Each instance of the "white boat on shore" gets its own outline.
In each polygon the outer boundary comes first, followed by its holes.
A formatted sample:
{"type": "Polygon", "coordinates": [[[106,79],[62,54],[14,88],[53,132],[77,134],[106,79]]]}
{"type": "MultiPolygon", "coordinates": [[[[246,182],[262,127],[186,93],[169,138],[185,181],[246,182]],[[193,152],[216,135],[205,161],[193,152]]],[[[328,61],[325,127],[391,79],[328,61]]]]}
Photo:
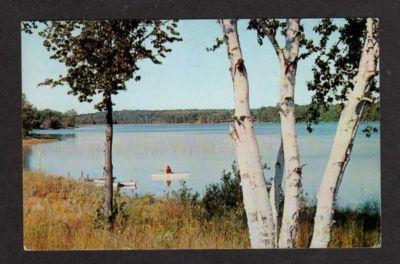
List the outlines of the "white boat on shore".
{"type": "MultiPolygon", "coordinates": [[[[132,180],[131,181],[125,182],[114,182],[113,184],[113,188],[116,189],[120,188],[127,189],[131,189],[135,190],[137,189],[137,185],[136,181],[132,180]]],[[[105,185],[105,179],[101,178],[97,178],[99,179],[93,179],[93,183],[100,186],[101,184],[101,186],[105,185]]]]}

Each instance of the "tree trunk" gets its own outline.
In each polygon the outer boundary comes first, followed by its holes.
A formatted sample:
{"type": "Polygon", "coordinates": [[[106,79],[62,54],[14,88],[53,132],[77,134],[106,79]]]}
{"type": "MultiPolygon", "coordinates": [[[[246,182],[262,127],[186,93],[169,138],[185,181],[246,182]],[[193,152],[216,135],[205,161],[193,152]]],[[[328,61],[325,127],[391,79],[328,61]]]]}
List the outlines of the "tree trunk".
{"type": "Polygon", "coordinates": [[[253,248],[260,248],[260,239],[261,229],[258,223],[257,218],[257,205],[256,207],[257,196],[255,190],[252,188],[255,184],[253,178],[250,178],[248,167],[248,163],[246,159],[246,153],[244,153],[244,141],[240,140],[237,131],[234,127],[230,126],[230,132],[235,148],[237,156],[240,173],[244,207],[246,214],[248,228],[251,246],[253,248]]]}
{"type": "Polygon", "coordinates": [[[278,152],[275,165],[275,173],[271,187],[270,194],[270,198],[275,229],[276,238],[278,238],[278,234],[279,234],[278,230],[279,224],[280,226],[278,215],[279,215],[280,207],[280,197],[282,189],[281,187],[284,171],[284,154],[282,138],[281,139],[281,143],[278,152]]]}
{"type": "Polygon", "coordinates": [[[104,211],[105,215],[110,222],[113,206],[113,179],[112,152],[113,128],[112,105],[111,94],[108,92],[104,92],[104,100],[106,108],[106,120],[105,143],[105,149],[104,147],[105,161],[104,171],[105,177],[105,190],[104,211]]]}
{"type": "Polygon", "coordinates": [[[225,37],[227,44],[228,54],[231,64],[230,69],[234,86],[235,116],[234,126],[231,129],[231,135],[234,140],[239,164],[239,169],[244,169],[241,173],[242,189],[244,198],[245,208],[247,208],[246,215],[249,223],[248,227],[254,229],[249,231],[251,238],[252,248],[275,248],[275,230],[273,221],[271,204],[270,204],[268,191],[266,187],[258,145],[253,127],[249,103],[249,86],[244,61],[242,57],[237,29],[237,20],[233,19],[224,19],[220,21],[225,37]],[[259,230],[255,230],[257,226],[253,223],[256,218],[259,230]],[[258,231],[258,236],[254,235],[258,231]],[[256,207],[256,212],[253,211],[256,207]]]}
{"type": "Polygon", "coordinates": [[[313,236],[310,248],[324,248],[328,247],[331,237],[331,231],[333,224],[333,214],[338,191],[346,166],[349,161],[352,148],[356,133],[361,117],[362,111],[366,97],[371,80],[377,75],[377,65],[379,50],[379,45],[376,32],[377,22],[371,18],[367,18],[367,33],[353,90],[350,94],[348,101],[341,114],[339,121],[330,155],[317,196],[317,210],[316,212],[313,236]]]}
{"type": "Polygon", "coordinates": [[[298,145],[295,126],[294,91],[299,45],[299,19],[288,19],[287,23],[286,38],[286,46],[282,53],[280,53],[280,68],[281,73],[280,88],[280,114],[282,138],[284,151],[285,174],[286,176],[285,189],[284,206],[279,241],[279,248],[294,248],[297,236],[298,220],[299,209],[300,204],[299,200],[301,193],[301,173],[302,167],[300,163],[298,145]]]}

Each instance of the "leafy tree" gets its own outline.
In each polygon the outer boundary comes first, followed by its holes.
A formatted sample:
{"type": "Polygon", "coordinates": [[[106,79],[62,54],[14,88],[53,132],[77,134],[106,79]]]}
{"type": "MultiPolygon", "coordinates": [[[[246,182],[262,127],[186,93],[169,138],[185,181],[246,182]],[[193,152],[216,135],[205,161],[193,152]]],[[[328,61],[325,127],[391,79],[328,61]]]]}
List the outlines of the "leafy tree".
{"type": "Polygon", "coordinates": [[[64,115],[62,119],[62,126],[66,128],[71,127],[75,127],[75,117],[77,114],[77,112],[73,109],[69,110],[64,114],[64,115]]]}
{"type": "Polygon", "coordinates": [[[60,120],[57,117],[53,116],[52,117],[46,118],[43,122],[40,127],[43,129],[58,129],[62,127],[60,120]]]}
{"type": "Polygon", "coordinates": [[[104,211],[107,218],[111,220],[113,190],[112,185],[113,170],[112,166],[113,110],[112,96],[126,89],[126,82],[131,79],[140,81],[138,61],[147,59],[156,64],[161,64],[161,58],[165,57],[167,53],[171,51],[167,44],[181,40],[176,29],[177,25],[175,21],[149,20],[77,20],[73,21],[57,21],[45,22],[40,26],[34,23],[22,23],[22,29],[29,34],[38,29],[38,33],[43,39],[43,44],[50,53],[50,58],[56,60],[65,65],[67,72],[54,79],[50,78],[39,84],[54,87],[61,85],[69,85],[68,94],[77,96],[80,102],[91,102],[96,94],[102,95],[102,100],[94,105],[98,111],[105,111],[106,117],[105,160],[104,172],[106,180],[105,189],[104,211]]]}
{"type": "Polygon", "coordinates": [[[37,124],[37,110],[26,98],[25,94],[23,92],[22,97],[22,110],[23,130],[23,136],[25,137],[30,135],[32,129],[36,128],[37,124]]]}
{"type": "MultiPolygon", "coordinates": [[[[334,104],[337,109],[340,113],[348,99],[348,95],[354,88],[354,80],[357,74],[366,35],[366,18],[357,18],[347,19],[344,25],[340,26],[336,25],[332,19],[326,18],[314,27],[314,31],[320,35],[320,40],[317,46],[317,55],[313,69],[313,79],[307,83],[308,90],[314,92],[311,103],[308,108],[306,119],[307,125],[307,129],[312,132],[312,124],[318,124],[321,113],[334,104]],[[335,33],[339,35],[338,39],[333,38],[335,33]],[[332,39],[335,41],[331,44],[330,43],[332,39]]],[[[366,101],[365,112],[369,113],[374,110],[377,115],[379,107],[375,102],[379,102],[379,87],[376,78],[371,80],[366,96],[371,100],[366,101]]],[[[372,118],[365,117],[367,120],[372,118]]]]}

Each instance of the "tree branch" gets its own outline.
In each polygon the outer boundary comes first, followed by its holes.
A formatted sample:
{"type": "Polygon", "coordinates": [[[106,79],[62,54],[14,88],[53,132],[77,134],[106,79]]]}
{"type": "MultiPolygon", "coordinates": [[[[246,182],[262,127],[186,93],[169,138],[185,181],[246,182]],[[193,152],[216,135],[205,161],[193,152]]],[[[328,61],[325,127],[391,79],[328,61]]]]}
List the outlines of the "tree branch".
{"type": "Polygon", "coordinates": [[[277,54],[279,59],[281,59],[282,54],[283,56],[283,51],[280,47],[275,37],[275,33],[274,35],[269,29],[266,23],[261,19],[257,19],[257,21],[262,28],[262,29],[272,45],[275,50],[276,54],[277,54]]]}

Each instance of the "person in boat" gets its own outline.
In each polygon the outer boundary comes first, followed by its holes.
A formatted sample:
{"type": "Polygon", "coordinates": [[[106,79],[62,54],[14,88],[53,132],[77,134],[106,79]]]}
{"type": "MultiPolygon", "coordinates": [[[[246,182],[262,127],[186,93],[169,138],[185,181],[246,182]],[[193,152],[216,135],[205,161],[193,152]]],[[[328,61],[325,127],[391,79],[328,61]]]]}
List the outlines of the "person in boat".
{"type": "MultiPolygon", "coordinates": [[[[165,172],[167,174],[172,174],[172,171],[169,165],[167,165],[165,172]]],[[[167,179],[166,182],[167,187],[169,187],[171,184],[171,180],[167,179]]]]}
{"type": "Polygon", "coordinates": [[[167,174],[171,174],[172,172],[172,171],[169,165],[167,165],[165,172],[167,174]]]}

